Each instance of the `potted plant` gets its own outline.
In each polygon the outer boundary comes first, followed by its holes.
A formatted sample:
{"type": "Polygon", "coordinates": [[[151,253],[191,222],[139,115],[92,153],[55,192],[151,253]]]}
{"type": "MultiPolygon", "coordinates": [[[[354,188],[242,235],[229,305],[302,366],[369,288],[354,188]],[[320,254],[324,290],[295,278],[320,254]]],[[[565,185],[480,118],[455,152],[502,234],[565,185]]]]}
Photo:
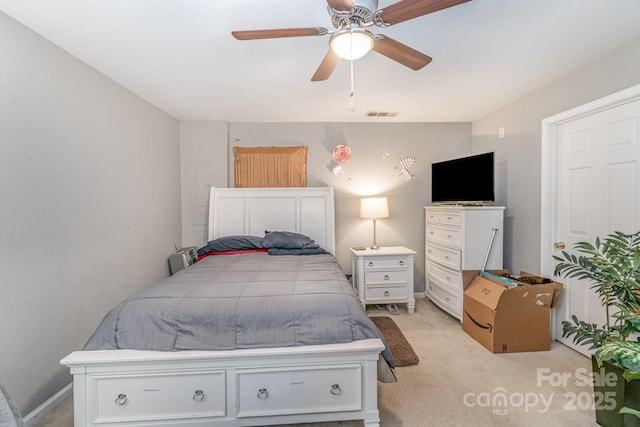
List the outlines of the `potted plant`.
{"type": "Polygon", "coordinates": [[[603,366],[618,375],[617,381],[594,381],[594,401],[596,408],[596,419],[599,424],[609,426],[640,426],[640,381],[630,382],[640,379],[640,290],[640,232],[633,234],[614,232],[601,239],[596,237],[595,243],[579,242],[574,245],[574,249],[581,254],[577,256],[564,251],[561,256],[553,256],[557,262],[554,274],[561,277],[584,279],[596,293],[605,312],[605,325],[584,322],[573,315],[572,321],[563,321],[563,337],[573,337],[574,344],[587,344],[596,353],[592,356],[594,371],[603,366]],[[614,398],[616,402],[615,407],[609,404],[614,398]]]}

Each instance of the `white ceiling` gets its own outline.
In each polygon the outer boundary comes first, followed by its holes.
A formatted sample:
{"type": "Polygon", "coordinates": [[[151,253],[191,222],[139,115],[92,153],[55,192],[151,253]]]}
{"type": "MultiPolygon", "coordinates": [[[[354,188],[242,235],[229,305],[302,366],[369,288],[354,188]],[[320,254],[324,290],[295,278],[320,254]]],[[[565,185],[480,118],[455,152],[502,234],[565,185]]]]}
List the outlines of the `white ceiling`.
{"type": "MultiPolygon", "coordinates": [[[[327,82],[309,81],[328,49],[328,36],[239,41],[230,36],[232,30],[304,27],[332,28],[325,0],[0,0],[1,10],[172,116],[184,120],[218,120],[236,122],[403,122],[472,121],[587,63],[640,37],[640,0],[475,0],[386,28],[375,27],[374,33],[385,34],[434,58],[432,63],[416,72],[374,52],[354,62],[356,112],[349,111],[350,63],[343,60],[327,82]],[[366,118],[366,111],[398,111],[396,118],[366,118]]],[[[379,0],[379,9],[396,1],[379,0]]]]}

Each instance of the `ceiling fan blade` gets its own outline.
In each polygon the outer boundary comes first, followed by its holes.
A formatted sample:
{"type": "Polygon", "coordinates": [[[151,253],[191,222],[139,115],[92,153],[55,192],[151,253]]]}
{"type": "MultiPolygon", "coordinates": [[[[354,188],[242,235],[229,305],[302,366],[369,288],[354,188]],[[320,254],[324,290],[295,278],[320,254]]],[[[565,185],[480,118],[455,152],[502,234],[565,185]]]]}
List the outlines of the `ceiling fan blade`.
{"type": "Polygon", "coordinates": [[[233,31],[232,34],[237,40],[252,40],[256,39],[279,38],[309,36],[324,35],[328,34],[328,30],[326,28],[318,27],[311,27],[309,28],[300,28],[278,29],[257,30],[237,31],[233,31]]]}
{"type": "Polygon", "coordinates": [[[418,17],[447,8],[461,4],[471,0],[402,0],[385,8],[380,11],[380,17],[383,22],[388,25],[392,25],[418,17]]]}
{"type": "Polygon", "coordinates": [[[337,66],[341,59],[337,54],[330,49],[322,61],[320,65],[313,76],[312,75],[311,81],[320,81],[327,80],[331,75],[337,66]]]}
{"type": "Polygon", "coordinates": [[[419,70],[431,62],[432,58],[408,46],[386,36],[376,36],[376,38],[373,50],[414,70],[419,70]]]}
{"type": "Polygon", "coordinates": [[[353,0],[327,0],[328,5],[333,9],[339,11],[348,11],[354,8],[353,0]]]}

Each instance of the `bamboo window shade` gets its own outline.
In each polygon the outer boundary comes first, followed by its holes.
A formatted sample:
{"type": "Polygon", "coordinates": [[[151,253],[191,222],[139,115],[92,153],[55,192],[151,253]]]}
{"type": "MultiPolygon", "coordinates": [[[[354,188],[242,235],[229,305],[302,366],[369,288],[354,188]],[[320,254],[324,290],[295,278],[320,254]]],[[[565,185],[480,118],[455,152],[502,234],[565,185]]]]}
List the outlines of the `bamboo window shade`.
{"type": "Polygon", "coordinates": [[[291,146],[289,147],[233,147],[234,159],[235,188],[276,187],[307,187],[307,158],[308,146],[291,146]]]}

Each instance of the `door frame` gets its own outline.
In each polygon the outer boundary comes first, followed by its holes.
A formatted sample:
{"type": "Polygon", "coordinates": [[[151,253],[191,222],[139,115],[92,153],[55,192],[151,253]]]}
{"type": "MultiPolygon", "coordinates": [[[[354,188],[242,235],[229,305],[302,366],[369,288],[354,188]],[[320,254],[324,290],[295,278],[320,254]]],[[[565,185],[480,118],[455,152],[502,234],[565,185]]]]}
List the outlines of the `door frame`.
{"type": "MultiPolygon", "coordinates": [[[[540,269],[542,276],[553,277],[554,265],[552,257],[554,253],[553,245],[557,231],[557,205],[556,201],[558,196],[557,179],[558,127],[567,122],[595,113],[617,107],[624,104],[640,100],[640,85],[636,85],[596,100],[549,117],[542,119],[541,159],[541,213],[540,234],[541,238],[540,245],[540,269]]],[[[564,319],[556,319],[555,309],[552,313],[552,339],[557,339],[559,331],[557,323],[564,319]]],[[[567,291],[559,303],[566,305],[567,291]]]]}

